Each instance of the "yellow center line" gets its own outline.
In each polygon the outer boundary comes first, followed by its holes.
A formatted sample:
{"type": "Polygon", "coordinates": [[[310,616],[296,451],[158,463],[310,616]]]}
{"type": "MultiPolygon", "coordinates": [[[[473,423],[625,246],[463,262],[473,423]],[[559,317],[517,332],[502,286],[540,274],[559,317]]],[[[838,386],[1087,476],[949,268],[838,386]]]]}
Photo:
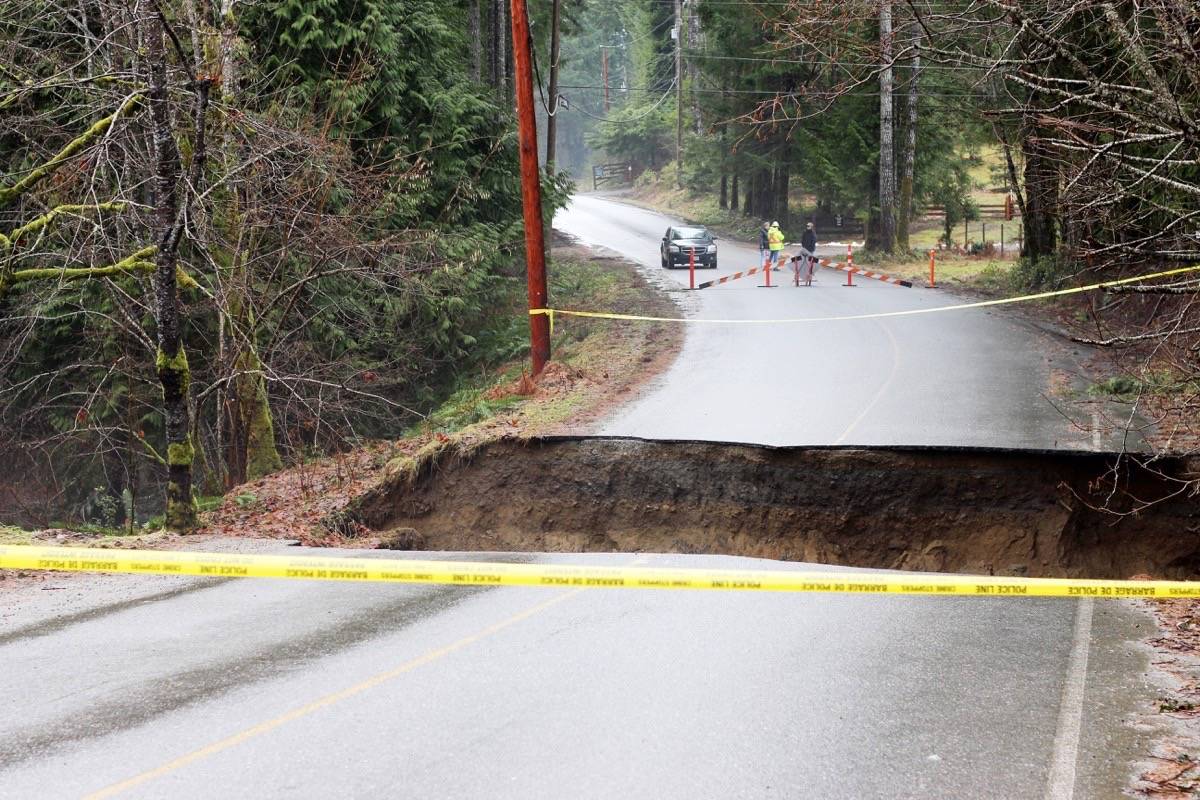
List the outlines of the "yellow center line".
{"type": "Polygon", "coordinates": [[[324,696],[314,701],[177,758],[155,768],[85,796],[85,800],[97,800],[111,797],[176,771],[191,764],[229,749],[317,711],[348,699],[442,658],[512,626],[585,590],[581,588],[565,592],[527,609],[471,635],[412,659],[390,670],[380,673],[352,686],[324,696]]]}

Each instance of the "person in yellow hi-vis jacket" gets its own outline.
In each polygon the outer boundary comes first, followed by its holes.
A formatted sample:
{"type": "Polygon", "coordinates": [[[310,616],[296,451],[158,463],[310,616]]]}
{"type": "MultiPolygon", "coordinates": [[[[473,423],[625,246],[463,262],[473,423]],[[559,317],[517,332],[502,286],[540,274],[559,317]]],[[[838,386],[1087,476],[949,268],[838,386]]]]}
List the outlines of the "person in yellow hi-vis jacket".
{"type": "Polygon", "coordinates": [[[779,227],[778,221],[773,221],[767,233],[769,256],[768,260],[770,269],[777,269],[780,253],[784,246],[785,238],[779,227]]]}

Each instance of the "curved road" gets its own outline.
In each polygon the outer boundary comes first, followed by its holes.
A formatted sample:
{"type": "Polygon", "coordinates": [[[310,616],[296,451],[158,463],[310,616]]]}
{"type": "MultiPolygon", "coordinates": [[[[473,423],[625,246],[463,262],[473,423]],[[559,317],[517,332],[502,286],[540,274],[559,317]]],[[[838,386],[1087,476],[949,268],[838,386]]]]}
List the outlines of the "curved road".
{"type": "MultiPolygon", "coordinates": [[[[782,445],[800,444],[949,445],[1090,449],[1097,446],[1087,422],[1075,426],[1047,400],[1052,348],[1045,336],[999,311],[966,310],[918,316],[803,324],[688,325],[683,351],[672,368],[637,401],[607,421],[602,433],[653,438],[698,439],[782,445]]],[[[692,293],[680,292],[683,312],[695,318],[769,320],[866,314],[925,308],[964,302],[945,291],[901,287],[856,276],[855,288],[844,288],[845,273],[823,268],[813,287],[762,289],[759,275],[692,293]]],[[[666,228],[680,220],[601,197],[579,194],[555,218],[554,227],[586,244],[603,246],[639,264],[661,285],[686,291],[688,270],[662,270],[657,247],[666,228]]],[[[759,260],[756,249],[723,239],[718,270],[698,270],[698,281],[752,267],[759,260]]],[[[819,254],[845,260],[845,246],[819,246],[819,254]]]]}
{"type": "MultiPolygon", "coordinates": [[[[1154,697],[1139,640],[1150,626],[1145,615],[1127,603],[999,598],[921,598],[515,588],[473,589],[117,576],[51,578],[0,595],[0,797],[312,797],[859,798],[1093,798],[1118,796],[1146,744],[1130,718],[1154,697]]],[[[1037,396],[1046,374],[1030,334],[999,317],[966,313],[918,319],[775,327],[691,327],[682,356],[654,390],[607,423],[610,433],[775,442],[886,442],[1079,446],[1037,396]]],[[[694,316],[824,315],[944,303],[943,294],[863,282],[859,289],[839,289],[840,274],[824,271],[815,289],[757,289],[751,281],[680,297],[694,316]]],[[[666,222],[658,215],[582,196],[557,221],[563,229],[642,261],[658,279],[652,249],[666,222]]],[[[520,556],[561,562],[796,569],[810,566],[702,556],[520,556]]],[[[740,249],[724,243],[724,267],[732,268],[740,249]]]]}

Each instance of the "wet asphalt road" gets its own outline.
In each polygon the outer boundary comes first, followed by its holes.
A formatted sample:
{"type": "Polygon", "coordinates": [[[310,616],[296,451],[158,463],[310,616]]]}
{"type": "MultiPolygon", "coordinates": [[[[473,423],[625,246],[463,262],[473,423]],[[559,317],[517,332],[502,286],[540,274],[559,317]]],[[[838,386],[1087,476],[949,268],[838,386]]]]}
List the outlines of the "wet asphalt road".
{"type": "MultiPolygon", "coordinates": [[[[475,797],[1088,798],[1117,796],[1139,742],[1124,721],[1141,694],[1144,660],[1127,642],[1148,623],[1127,605],[1097,603],[1082,637],[1086,666],[1074,652],[1079,603],[1055,600],[914,598],[502,588],[481,589],[139,578],[118,601],[82,601],[74,617],[17,612],[0,629],[0,797],[475,797]]],[[[728,557],[642,556],[640,562],[659,566],[800,568],[728,557]]],[[[628,554],[541,557],[576,563],[630,564],[628,554]]]]}
{"type": "MultiPolygon", "coordinates": [[[[1092,435],[1093,419],[1068,420],[1071,408],[1058,409],[1048,400],[1052,360],[1063,360],[1063,348],[1004,311],[968,310],[909,317],[778,325],[689,325],[680,358],[635,402],[619,410],[604,426],[604,434],[786,445],[802,444],[951,445],[1111,450],[1119,444],[1110,428],[1099,441],[1092,435]]],[[[942,290],[901,287],[857,276],[855,288],[845,288],[845,272],[822,269],[813,287],[794,288],[787,275],[782,288],[760,288],[760,275],[677,296],[687,317],[719,319],[785,319],[865,314],[949,305],[964,300],[942,290]]],[[[667,226],[681,221],[598,196],[580,195],[554,219],[554,227],[586,244],[603,246],[641,265],[652,279],[669,288],[687,289],[687,269],[662,270],[658,247],[667,226]]],[[[756,265],[758,251],[736,242],[721,240],[718,270],[698,270],[698,282],[756,265]]],[[[846,246],[825,244],[817,252],[844,261],[846,246]]]]}

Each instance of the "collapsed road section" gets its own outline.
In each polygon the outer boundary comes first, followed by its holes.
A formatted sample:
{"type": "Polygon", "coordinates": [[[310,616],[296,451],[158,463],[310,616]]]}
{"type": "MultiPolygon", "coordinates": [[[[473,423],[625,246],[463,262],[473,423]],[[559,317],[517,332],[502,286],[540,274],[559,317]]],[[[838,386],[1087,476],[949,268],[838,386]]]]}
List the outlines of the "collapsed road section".
{"type": "Polygon", "coordinates": [[[499,439],[470,447],[453,444],[389,465],[386,477],[351,506],[349,522],[381,532],[386,545],[404,549],[599,552],[611,551],[731,554],[852,566],[1015,575],[1125,578],[1142,572],[1173,579],[1200,575],[1200,506],[1191,483],[1200,477],[1195,461],[1163,456],[1147,462],[1116,454],[959,448],[768,447],[739,444],[598,437],[499,439]]]}

